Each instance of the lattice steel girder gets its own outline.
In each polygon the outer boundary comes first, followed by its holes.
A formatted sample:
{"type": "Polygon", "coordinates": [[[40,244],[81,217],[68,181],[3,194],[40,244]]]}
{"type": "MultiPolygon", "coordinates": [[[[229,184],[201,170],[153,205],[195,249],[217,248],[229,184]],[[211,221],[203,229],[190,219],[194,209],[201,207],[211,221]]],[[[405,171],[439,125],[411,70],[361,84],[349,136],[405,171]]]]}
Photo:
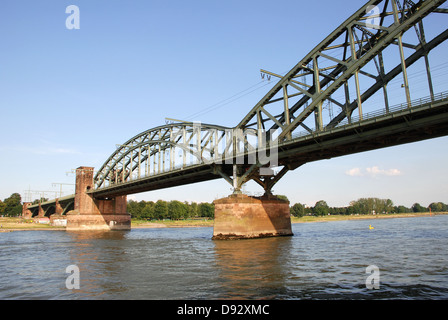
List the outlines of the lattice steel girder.
{"type": "Polygon", "coordinates": [[[225,137],[226,132],[231,129],[225,127],[198,123],[176,123],[162,126],[145,131],[137,135],[118,147],[116,151],[110,156],[97,173],[95,177],[96,188],[105,186],[106,181],[112,183],[128,181],[132,174],[136,173],[138,178],[149,175],[151,170],[156,171],[159,173],[165,171],[165,161],[169,160],[169,169],[172,170],[176,164],[175,154],[174,151],[180,150],[184,167],[187,163],[187,157],[191,155],[197,162],[201,162],[206,152],[209,157],[217,152],[219,144],[225,137]],[[169,151],[168,155],[165,154],[169,151]]]}
{"type": "Polygon", "coordinates": [[[95,176],[95,188],[102,188],[114,184],[126,182],[130,180],[139,179],[156,174],[161,174],[167,171],[182,169],[195,164],[243,163],[248,160],[256,164],[257,158],[264,159],[265,148],[260,148],[261,143],[269,139],[251,129],[243,130],[207,124],[182,122],[157,127],[143,132],[132,138],[123,144],[117,145],[117,149],[102,166],[95,176]],[[177,154],[181,158],[182,162],[178,163],[177,154]]]}
{"type": "MultiPolygon", "coordinates": [[[[448,39],[448,30],[446,30],[423,46],[421,46],[409,57],[405,61],[406,66],[409,67],[417,61],[428,52],[437,46],[441,43],[448,39]]],[[[401,73],[401,65],[398,65],[386,74],[383,74],[369,89],[365,90],[361,96],[361,100],[364,101],[366,100],[390,81],[399,74],[401,73]]],[[[356,101],[347,106],[347,110],[342,111],[341,113],[334,117],[326,127],[328,129],[335,127],[339,123],[346,117],[346,112],[350,113],[357,108],[356,101]]],[[[431,97],[434,98],[434,93],[431,91],[431,97]]]]}
{"type": "MultiPolygon", "coordinates": [[[[281,132],[278,137],[279,141],[290,139],[293,131],[299,126],[303,126],[307,131],[311,131],[303,122],[314,112],[316,131],[322,130],[327,126],[322,123],[322,103],[327,100],[337,103],[343,110],[338,117],[338,121],[346,117],[350,117],[354,109],[358,109],[360,119],[362,119],[362,101],[370,96],[361,91],[357,74],[362,74],[378,80],[383,80],[383,86],[391,75],[403,74],[408,104],[410,99],[406,73],[406,62],[403,52],[403,46],[419,50],[423,46],[425,50],[431,49],[419,35],[420,44],[413,45],[402,42],[401,37],[409,28],[416,27],[430,12],[444,12],[437,8],[446,0],[433,0],[421,1],[416,4],[408,0],[401,2],[397,0],[373,0],[368,2],[335,30],[284,76],[274,86],[252,109],[236,127],[241,128],[247,128],[255,126],[259,129],[265,126],[265,122],[272,121],[271,129],[280,128],[281,132]],[[382,51],[390,45],[398,45],[401,59],[401,73],[391,72],[385,77],[382,62],[382,51]],[[355,77],[356,99],[352,102],[347,97],[344,104],[331,99],[331,95],[344,84],[347,95],[349,88],[348,79],[355,77]],[[313,85],[300,87],[295,79],[308,75],[313,75],[313,85]],[[285,111],[277,115],[269,109],[270,105],[280,101],[284,102],[285,111]],[[378,69],[378,76],[361,70],[364,66],[373,60],[378,69]],[[336,48],[343,48],[343,58],[338,58],[333,57],[325,52],[336,48]],[[290,106],[287,99],[298,95],[304,96],[298,101],[290,106]],[[319,68],[320,61],[331,63],[331,67],[319,68]],[[378,8],[378,13],[374,15],[368,15],[372,8],[378,8]],[[377,19],[376,25],[368,25],[368,19],[377,19]],[[386,25],[388,17],[393,17],[393,21],[390,25],[386,25]],[[294,89],[299,93],[288,93],[287,87],[294,89]],[[283,89],[283,98],[278,96],[283,89]],[[300,107],[304,107],[303,111],[298,112],[300,107]]],[[[419,58],[425,56],[426,52],[421,51],[415,57],[419,58]]],[[[372,86],[370,90],[379,90],[382,86],[372,86]]]]}
{"type": "Polygon", "coordinates": [[[296,162],[305,163],[366,151],[444,136],[448,134],[448,97],[446,93],[442,97],[434,102],[430,101],[410,109],[406,108],[382,116],[380,121],[376,118],[368,119],[361,122],[348,125],[317,133],[313,136],[306,136],[301,139],[291,140],[279,146],[279,163],[285,165],[296,162]]]}

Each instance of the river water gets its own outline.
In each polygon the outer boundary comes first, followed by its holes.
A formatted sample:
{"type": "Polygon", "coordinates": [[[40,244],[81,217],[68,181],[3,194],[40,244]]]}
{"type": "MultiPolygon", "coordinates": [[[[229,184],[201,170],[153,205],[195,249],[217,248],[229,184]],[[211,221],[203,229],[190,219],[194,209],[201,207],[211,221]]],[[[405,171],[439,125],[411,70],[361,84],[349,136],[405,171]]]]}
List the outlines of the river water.
{"type": "Polygon", "coordinates": [[[80,233],[61,231],[23,231],[0,233],[0,299],[186,299],[190,300],[207,299],[448,299],[448,215],[441,216],[293,224],[294,237],[225,241],[211,241],[213,228],[134,229],[126,232],[88,232],[80,233]],[[67,282],[74,284],[75,274],[66,268],[73,265],[79,268],[79,289],[67,289],[67,282]],[[367,283],[378,285],[378,289],[365,286],[367,277],[374,277],[367,283]],[[374,273],[366,273],[366,268],[372,265],[378,267],[374,273]],[[369,230],[370,223],[375,229],[369,230]]]}

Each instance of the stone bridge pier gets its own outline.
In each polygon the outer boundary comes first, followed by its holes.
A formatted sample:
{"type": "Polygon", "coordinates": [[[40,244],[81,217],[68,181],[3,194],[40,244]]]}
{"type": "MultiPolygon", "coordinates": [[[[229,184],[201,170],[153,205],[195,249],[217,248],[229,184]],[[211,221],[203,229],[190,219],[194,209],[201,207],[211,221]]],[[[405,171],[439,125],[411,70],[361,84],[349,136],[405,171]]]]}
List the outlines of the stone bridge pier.
{"type": "MultiPolygon", "coordinates": [[[[234,185],[234,193],[225,198],[215,200],[214,231],[212,240],[244,239],[283,236],[293,236],[290,215],[289,201],[278,198],[272,194],[271,189],[274,184],[281,178],[286,170],[279,174],[274,178],[266,177],[261,178],[259,167],[256,163],[250,167],[243,175],[238,175],[238,166],[233,164],[233,175],[231,179],[228,175],[225,179],[234,185]],[[241,191],[241,186],[250,177],[251,173],[258,176],[257,181],[263,185],[265,192],[262,197],[253,197],[245,195],[241,191]]],[[[225,176],[223,172],[220,173],[225,176]]]]}
{"type": "Polygon", "coordinates": [[[127,210],[127,195],[108,198],[95,198],[88,193],[94,186],[94,167],[80,167],[76,169],[76,182],[75,193],[74,210],[67,212],[67,224],[66,231],[89,230],[130,230],[131,226],[131,217],[127,210]]]}
{"type": "Polygon", "coordinates": [[[252,197],[242,194],[236,193],[228,197],[220,199],[214,201],[215,207],[215,215],[213,239],[218,240],[244,239],[270,237],[283,236],[292,236],[289,201],[280,199],[271,195],[266,195],[262,197],[252,197]]]}

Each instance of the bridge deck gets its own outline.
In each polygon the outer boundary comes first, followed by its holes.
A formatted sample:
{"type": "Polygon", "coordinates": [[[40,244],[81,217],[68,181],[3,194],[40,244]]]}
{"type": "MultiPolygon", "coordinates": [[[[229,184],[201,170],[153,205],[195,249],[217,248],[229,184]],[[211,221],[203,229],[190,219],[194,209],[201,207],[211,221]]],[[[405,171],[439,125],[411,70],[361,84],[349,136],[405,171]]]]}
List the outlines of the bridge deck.
{"type": "MultiPolygon", "coordinates": [[[[63,197],[58,198],[59,203],[62,205],[74,201],[75,196],[73,193],[72,195],[68,195],[63,197]]],[[[51,199],[53,200],[46,201],[41,203],[42,208],[43,207],[54,206],[56,202],[56,199],[51,199]]],[[[33,209],[37,208],[39,205],[40,204],[36,204],[28,206],[28,209],[32,210],[33,209]]]]}

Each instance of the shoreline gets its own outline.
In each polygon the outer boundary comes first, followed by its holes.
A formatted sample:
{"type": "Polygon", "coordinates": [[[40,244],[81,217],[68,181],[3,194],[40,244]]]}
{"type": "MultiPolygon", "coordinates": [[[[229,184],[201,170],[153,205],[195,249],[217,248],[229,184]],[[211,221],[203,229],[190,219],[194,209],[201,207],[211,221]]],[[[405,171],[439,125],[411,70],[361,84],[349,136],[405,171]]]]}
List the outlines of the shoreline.
{"type": "MultiPolygon", "coordinates": [[[[407,218],[420,217],[428,217],[438,215],[448,215],[448,212],[442,212],[432,213],[427,212],[423,213],[411,213],[389,214],[363,215],[349,215],[313,216],[306,216],[299,218],[295,217],[291,217],[291,224],[304,223],[328,222],[337,221],[362,220],[379,219],[407,218]]],[[[172,228],[195,227],[213,227],[213,220],[209,220],[200,224],[192,222],[189,220],[179,220],[177,221],[170,221],[166,223],[160,221],[154,222],[144,222],[140,223],[134,222],[133,229],[154,228],[172,228]]]]}
{"type": "MultiPolygon", "coordinates": [[[[363,215],[344,215],[316,216],[291,217],[291,224],[304,223],[327,222],[338,221],[360,220],[379,219],[407,218],[418,217],[427,217],[439,215],[448,215],[448,212],[440,212],[432,213],[427,212],[423,213],[411,213],[389,214],[363,215]]],[[[185,228],[208,227],[213,227],[214,220],[201,219],[203,220],[177,220],[173,221],[169,220],[165,221],[156,221],[152,222],[137,220],[131,221],[131,229],[147,229],[170,228],[185,228]]],[[[65,227],[55,226],[51,226],[46,224],[26,223],[20,218],[11,218],[0,218],[0,233],[16,231],[65,231],[65,227]]]]}
{"type": "Polygon", "coordinates": [[[448,215],[448,212],[437,212],[435,213],[425,212],[423,213],[401,213],[393,214],[357,215],[342,215],[320,216],[319,217],[313,216],[305,216],[300,218],[292,217],[292,223],[301,223],[324,222],[339,221],[360,220],[383,219],[405,218],[424,217],[429,217],[439,215],[448,215]]]}

